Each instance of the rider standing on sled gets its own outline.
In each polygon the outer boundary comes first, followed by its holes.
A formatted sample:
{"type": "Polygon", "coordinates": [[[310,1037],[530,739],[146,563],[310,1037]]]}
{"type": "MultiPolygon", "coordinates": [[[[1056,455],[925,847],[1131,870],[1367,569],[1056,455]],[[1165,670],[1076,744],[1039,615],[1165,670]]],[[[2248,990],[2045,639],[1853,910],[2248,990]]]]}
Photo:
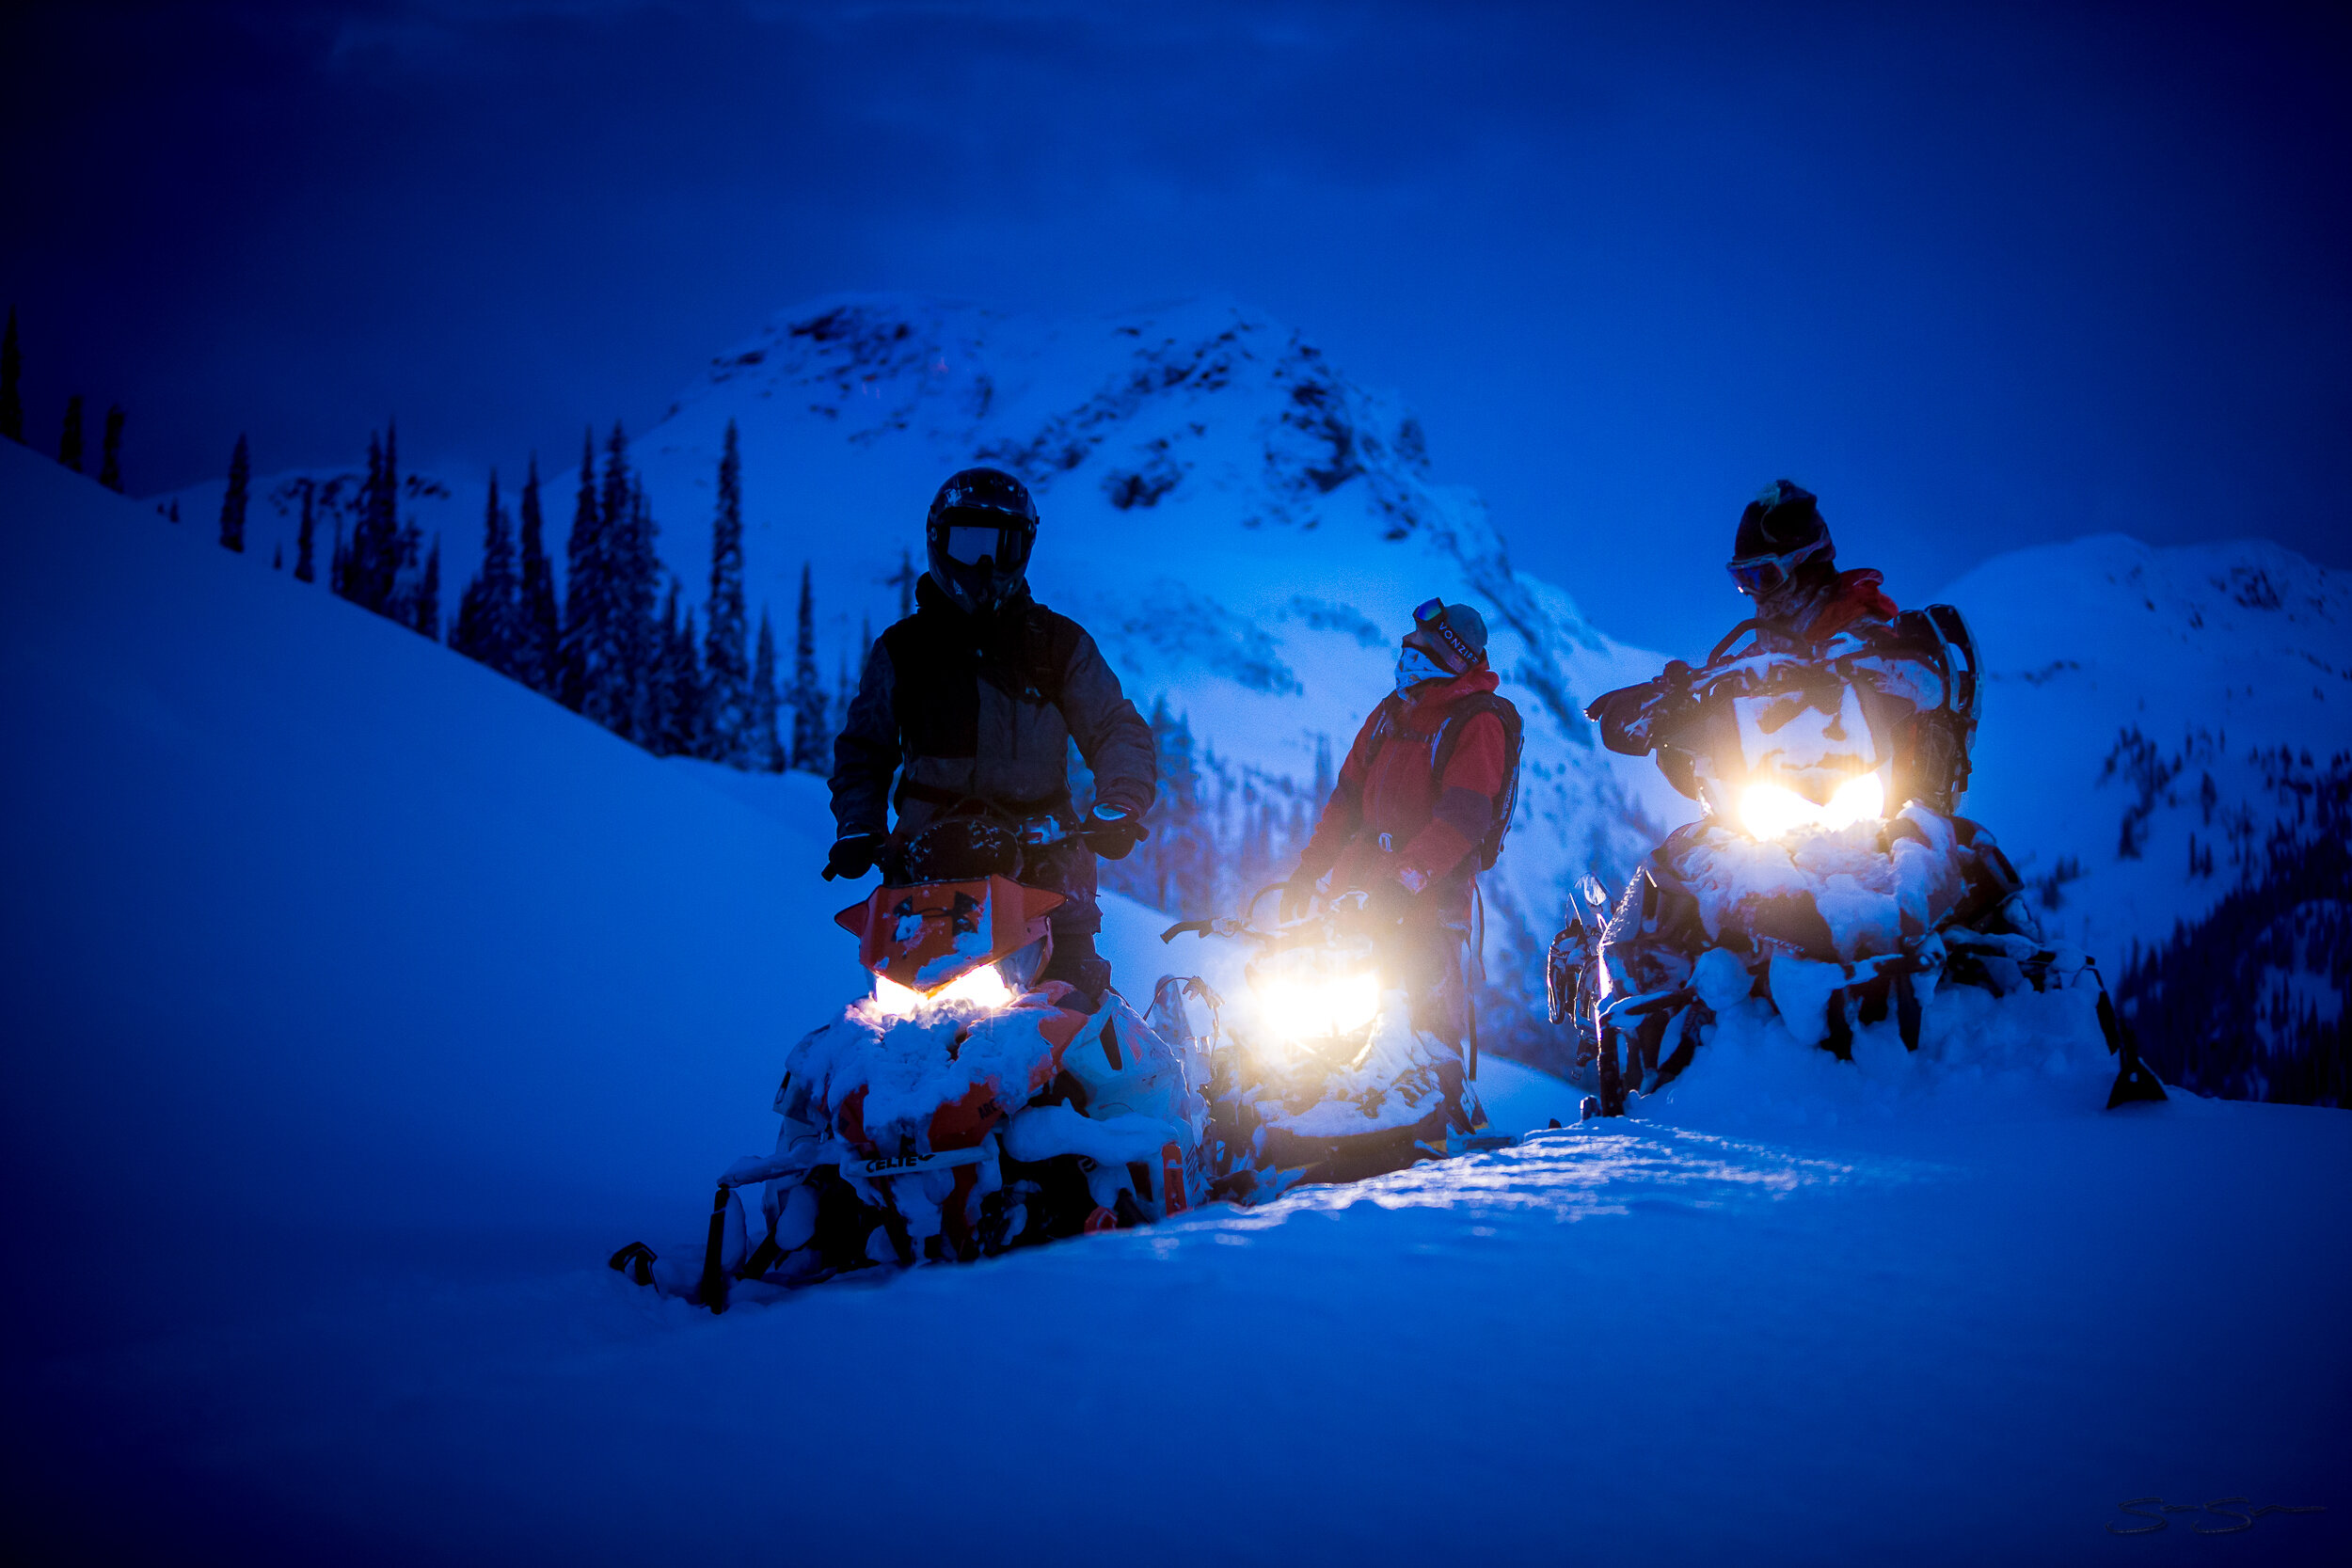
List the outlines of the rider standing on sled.
{"type": "Polygon", "coordinates": [[[826,878],[861,876],[879,863],[891,882],[904,878],[903,851],[915,835],[947,817],[975,817],[1010,831],[1022,842],[1021,881],[1065,896],[1051,917],[1053,952],[1041,978],[1063,980],[1098,1004],[1110,980],[1110,965],[1097,954],[1096,856],[1122,859],[1148,832],[1143,820],[1156,794],[1153,737],[1085,629],[1030,598],[1025,578],[1039,519],[1035,504],[1019,479],[996,469],[977,467],[950,476],[931,503],[927,521],[928,572],[916,582],[916,610],[876,639],[837,744],[830,784],[838,834],[825,867],[826,878]],[[1096,803],[1082,821],[1071,798],[1067,756],[1073,739],[1094,774],[1096,803]]]}
{"type": "Polygon", "coordinates": [[[1487,667],[1487,628],[1476,609],[1430,599],[1414,610],[1414,628],[1402,639],[1393,692],[1382,700],[1362,726],[1282,897],[1284,918],[1302,912],[1311,897],[1361,890],[1371,914],[1397,930],[1391,952],[1412,1001],[1414,1024],[1459,1052],[1471,1032],[1470,941],[1476,875],[1493,863],[1509,821],[1516,790],[1521,725],[1516,707],[1497,693],[1498,676],[1487,667]]]}

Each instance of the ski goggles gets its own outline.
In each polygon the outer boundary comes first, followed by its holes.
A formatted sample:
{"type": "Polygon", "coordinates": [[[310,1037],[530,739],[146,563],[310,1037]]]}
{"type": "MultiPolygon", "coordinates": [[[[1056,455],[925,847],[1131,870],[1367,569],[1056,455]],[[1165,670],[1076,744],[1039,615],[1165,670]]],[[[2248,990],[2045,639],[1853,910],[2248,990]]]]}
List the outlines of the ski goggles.
{"type": "Polygon", "coordinates": [[[1410,646],[1416,637],[1421,640],[1420,645],[1447,664],[1449,673],[1459,673],[1477,662],[1481,656],[1470,647],[1446,617],[1446,607],[1440,597],[1431,597],[1414,608],[1415,631],[1406,640],[1410,646]]]}
{"type": "Polygon", "coordinates": [[[977,565],[985,558],[1001,567],[1025,563],[1034,527],[1025,520],[998,512],[977,508],[953,508],[942,514],[938,525],[946,556],[962,565],[977,565]]]}
{"type": "Polygon", "coordinates": [[[1816,553],[1817,546],[1808,546],[1803,549],[1783,554],[1744,558],[1727,562],[1726,569],[1740,591],[1752,597],[1769,594],[1790,580],[1797,565],[1816,553]]]}

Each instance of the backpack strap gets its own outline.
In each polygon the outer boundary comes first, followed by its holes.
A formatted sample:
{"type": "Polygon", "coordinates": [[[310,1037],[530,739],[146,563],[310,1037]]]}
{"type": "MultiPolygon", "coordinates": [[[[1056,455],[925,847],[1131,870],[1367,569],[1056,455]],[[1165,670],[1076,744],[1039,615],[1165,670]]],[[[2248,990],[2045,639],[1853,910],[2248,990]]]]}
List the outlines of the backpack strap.
{"type": "Polygon", "coordinates": [[[1515,813],[1524,724],[1515,705],[1496,692],[1476,692],[1454,705],[1431,739],[1430,766],[1433,778],[1442,779],[1470,719],[1482,713],[1492,713],[1502,723],[1505,740],[1504,779],[1490,825],[1477,846],[1481,870],[1490,869],[1496,863],[1515,813]]]}

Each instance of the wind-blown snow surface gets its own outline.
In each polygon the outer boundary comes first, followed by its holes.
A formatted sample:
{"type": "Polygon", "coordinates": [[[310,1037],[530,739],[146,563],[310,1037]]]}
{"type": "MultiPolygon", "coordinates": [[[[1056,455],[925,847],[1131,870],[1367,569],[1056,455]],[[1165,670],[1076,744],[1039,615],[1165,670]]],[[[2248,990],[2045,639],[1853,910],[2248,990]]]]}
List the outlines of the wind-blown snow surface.
{"type": "MultiPolygon", "coordinates": [[[[16,447],[0,443],[0,699],[6,1132],[0,1212],[17,1266],[8,1300],[8,1539],[51,1560],[1130,1563],[2176,1561],[2214,1548],[2186,1530],[2119,1540],[2129,1497],[2328,1508],[2261,1517],[2238,1546],[2251,1560],[2338,1560],[2346,1548],[2352,1118],[2292,1107],[2190,1102],[2103,1117],[2067,1085],[1912,1117],[1886,1096],[1726,1126],[1642,1119],[1276,1204],[707,1317],[626,1286],[601,1260],[622,1240],[690,1238],[716,1171],[773,1135],[766,1105],[785,1046],[854,984],[832,911],[807,781],[734,779],[650,758],[415,636],[229,555],[16,447]]],[[[1129,986],[1151,975],[1149,916],[1113,911],[1129,986]]]]}

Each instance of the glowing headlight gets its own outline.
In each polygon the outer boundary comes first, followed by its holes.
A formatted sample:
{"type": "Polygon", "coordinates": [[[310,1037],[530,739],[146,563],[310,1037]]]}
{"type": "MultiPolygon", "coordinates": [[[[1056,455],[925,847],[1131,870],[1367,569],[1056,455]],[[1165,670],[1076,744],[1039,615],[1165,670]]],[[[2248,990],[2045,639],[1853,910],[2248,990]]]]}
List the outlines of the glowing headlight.
{"type": "Polygon", "coordinates": [[[1258,1000],[1269,1037],[1285,1041],[1297,1041],[1343,1036],[1366,1026],[1378,1010],[1379,990],[1376,975],[1368,972],[1334,979],[1316,981],[1267,980],[1259,988],[1258,1000]]]}
{"type": "Polygon", "coordinates": [[[875,989],[869,1005],[872,1010],[889,1018],[909,1017],[927,1006],[960,1004],[977,1008],[995,1009],[1008,1006],[1017,1000],[1016,994],[993,963],[971,971],[938,990],[928,994],[900,985],[882,975],[875,975],[875,989]]]}
{"type": "Polygon", "coordinates": [[[1882,818],[1884,811],[1884,785],[1878,773],[1872,772],[1855,776],[1838,787],[1826,805],[1818,805],[1784,786],[1768,784],[1749,784],[1741,793],[1739,809],[1742,827],[1757,839],[1773,839],[1801,829],[1840,830],[1859,821],[1882,818]]]}

